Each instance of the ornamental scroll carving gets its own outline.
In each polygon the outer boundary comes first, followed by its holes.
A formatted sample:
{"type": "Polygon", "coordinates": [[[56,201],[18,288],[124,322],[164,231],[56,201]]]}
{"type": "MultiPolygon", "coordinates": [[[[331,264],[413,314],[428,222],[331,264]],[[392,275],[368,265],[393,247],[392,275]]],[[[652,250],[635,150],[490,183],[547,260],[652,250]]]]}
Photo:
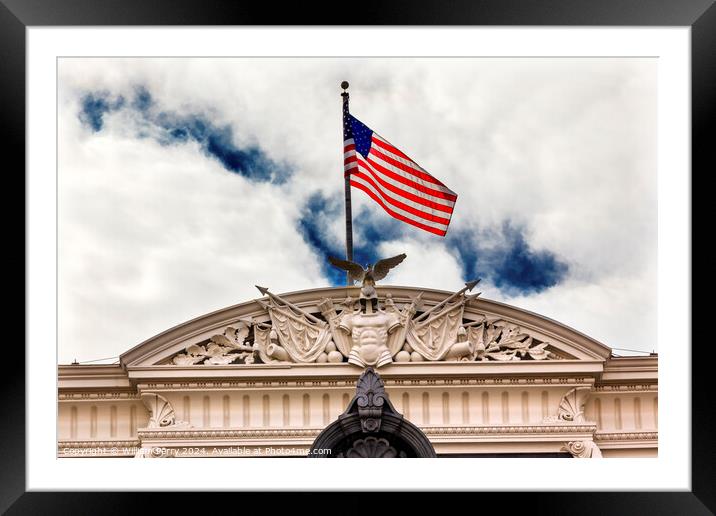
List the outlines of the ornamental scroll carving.
{"type": "Polygon", "coordinates": [[[568,441],[562,449],[569,452],[575,458],[602,458],[602,453],[596,444],[591,440],[582,440],[578,441],[568,441]]]}
{"type": "Polygon", "coordinates": [[[423,309],[422,293],[399,303],[388,293],[367,304],[349,296],[340,302],[325,298],[312,310],[301,308],[259,286],[260,291],[267,297],[258,301],[266,315],[240,320],[202,342],[190,345],[170,359],[172,364],[182,366],[269,363],[336,363],[347,362],[362,367],[379,367],[393,362],[452,361],[508,361],[561,359],[550,348],[549,343],[541,340],[510,321],[465,312],[465,307],[479,295],[466,295],[477,282],[469,282],[465,287],[434,306],[423,309]]]}
{"type": "Polygon", "coordinates": [[[368,433],[380,431],[381,419],[384,406],[392,408],[390,404],[381,378],[376,374],[372,368],[368,368],[361,376],[357,383],[355,401],[359,417],[360,417],[362,431],[368,433]]]}

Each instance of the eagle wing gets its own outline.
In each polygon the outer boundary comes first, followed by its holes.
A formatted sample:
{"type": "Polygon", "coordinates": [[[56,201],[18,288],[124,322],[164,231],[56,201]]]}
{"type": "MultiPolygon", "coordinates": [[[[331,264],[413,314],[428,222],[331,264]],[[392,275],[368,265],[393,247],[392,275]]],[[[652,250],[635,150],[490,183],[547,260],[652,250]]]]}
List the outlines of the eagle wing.
{"type": "Polygon", "coordinates": [[[354,262],[346,260],[342,260],[334,257],[329,256],[328,261],[333,265],[348,272],[352,281],[362,281],[365,275],[365,271],[362,266],[354,262]]]}
{"type": "Polygon", "coordinates": [[[379,260],[374,266],[373,271],[373,277],[376,281],[384,278],[390,270],[402,262],[406,258],[406,254],[405,253],[389,258],[379,260]]]}

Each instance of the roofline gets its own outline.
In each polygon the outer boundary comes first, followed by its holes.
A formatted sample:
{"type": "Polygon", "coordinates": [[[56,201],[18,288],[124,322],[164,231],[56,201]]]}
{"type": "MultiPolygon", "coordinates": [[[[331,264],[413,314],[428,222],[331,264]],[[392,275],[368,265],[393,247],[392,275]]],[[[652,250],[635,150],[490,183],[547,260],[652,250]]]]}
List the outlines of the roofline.
{"type": "Polygon", "coordinates": [[[628,380],[636,381],[636,380],[652,382],[658,382],[658,355],[649,355],[651,356],[633,357],[613,357],[607,360],[605,364],[600,383],[621,383],[628,380]]]}

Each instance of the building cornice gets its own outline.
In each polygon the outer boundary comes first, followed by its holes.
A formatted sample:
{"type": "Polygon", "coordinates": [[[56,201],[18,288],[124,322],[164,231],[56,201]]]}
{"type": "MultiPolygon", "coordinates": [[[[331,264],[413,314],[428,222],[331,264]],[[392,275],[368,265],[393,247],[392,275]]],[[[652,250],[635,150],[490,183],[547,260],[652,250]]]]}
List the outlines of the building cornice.
{"type": "MultiPolygon", "coordinates": [[[[59,400],[137,399],[137,388],[166,390],[231,389],[245,389],[266,388],[289,389],[353,387],[361,371],[348,363],[336,364],[253,364],[249,366],[217,365],[174,366],[170,365],[131,367],[127,371],[118,366],[59,366],[58,371],[59,400]]],[[[602,361],[573,360],[497,362],[445,362],[393,363],[380,370],[387,387],[436,386],[463,386],[476,385],[486,386],[591,385],[596,393],[658,391],[656,360],[650,357],[628,361],[613,359],[607,362],[607,368],[602,361]]]]}
{"type": "Polygon", "coordinates": [[[658,378],[658,356],[653,355],[645,357],[615,357],[608,359],[604,366],[604,371],[600,379],[600,383],[617,383],[627,381],[633,382],[638,381],[646,382],[647,381],[657,382],[658,378]]]}
{"type": "Polygon", "coordinates": [[[129,380],[126,370],[118,364],[104,365],[62,365],[58,366],[58,383],[60,389],[75,389],[80,390],[85,389],[102,390],[133,390],[133,387],[129,380]]]}
{"type": "MultiPolygon", "coordinates": [[[[466,378],[526,378],[524,383],[528,383],[527,379],[541,376],[560,377],[596,377],[602,373],[602,361],[570,360],[554,361],[476,362],[444,362],[394,363],[381,368],[381,377],[387,381],[405,379],[428,380],[466,378]]],[[[348,363],[339,364],[289,364],[275,365],[253,364],[249,366],[209,366],[205,365],[191,366],[152,366],[128,368],[128,375],[133,383],[141,383],[163,381],[205,381],[228,381],[295,380],[299,378],[306,381],[331,379],[338,380],[350,379],[354,382],[362,371],[348,363]]]]}

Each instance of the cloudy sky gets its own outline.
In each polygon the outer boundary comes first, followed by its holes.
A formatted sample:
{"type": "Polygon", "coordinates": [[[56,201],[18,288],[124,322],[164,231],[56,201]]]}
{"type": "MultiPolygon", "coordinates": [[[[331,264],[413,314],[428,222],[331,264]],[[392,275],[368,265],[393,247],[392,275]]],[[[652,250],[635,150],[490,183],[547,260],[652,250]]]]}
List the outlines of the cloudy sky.
{"type": "Polygon", "coordinates": [[[343,274],[326,263],[326,254],[344,254],[343,181],[340,81],[350,81],[351,113],[395,145],[453,190],[459,196],[446,238],[438,237],[391,218],[361,191],[353,190],[355,259],[363,263],[405,251],[409,257],[387,278],[388,283],[452,290],[479,276],[483,297],[508,303],[560,321],[613,347],[649,351],[656,348],[656,60],[635,58],[289,59],[71,59],[59,60],[58,124],[59,162],[59,362],[64,363],[114,357],[163,330],[213,310],[259,297],[255,283],[282,292],[342,284],[343,274]]]}

